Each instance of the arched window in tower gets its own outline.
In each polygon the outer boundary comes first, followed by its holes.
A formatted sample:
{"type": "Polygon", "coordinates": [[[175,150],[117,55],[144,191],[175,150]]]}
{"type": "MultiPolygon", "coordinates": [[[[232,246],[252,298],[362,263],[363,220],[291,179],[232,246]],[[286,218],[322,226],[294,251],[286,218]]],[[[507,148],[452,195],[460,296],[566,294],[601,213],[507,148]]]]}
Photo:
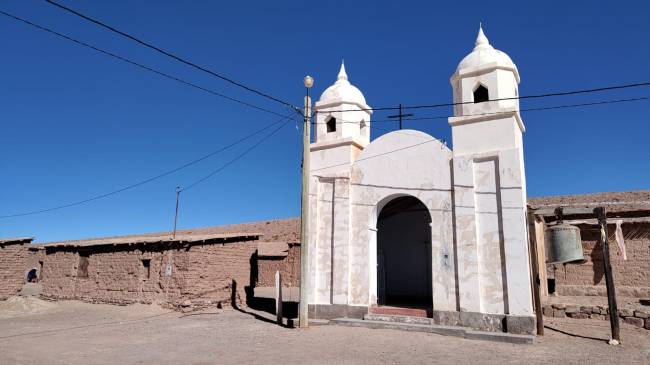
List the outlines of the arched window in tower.
{"type": "Polygon", "coordinates": [[[332,117],[329,117],[326,122],[327,132],[328,133],[335,132],[336,130],[336,118],[332,117]]]}
{"type": "Polygon", "coordinates": [[[487,101],[489,101],[489,93],[487,88],[481,84],[479,84],[477,88],[474,90],[473,95],[474,99],[474,103],[479,103],[487,101]]]}

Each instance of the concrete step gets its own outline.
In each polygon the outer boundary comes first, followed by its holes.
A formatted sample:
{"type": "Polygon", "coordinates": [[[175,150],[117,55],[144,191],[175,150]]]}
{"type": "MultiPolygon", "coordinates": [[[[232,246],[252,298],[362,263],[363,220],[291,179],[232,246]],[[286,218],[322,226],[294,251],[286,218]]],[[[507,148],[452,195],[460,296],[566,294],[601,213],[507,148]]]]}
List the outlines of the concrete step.
{"type": "Polygon", "coordinates": [[[519,344],[530,344],[534,343],[535,336],[529,335],[519,335],[497,332],[478,331],[467,328],[450,326],[446,326],[430,324],[408,323],[397,321],[373,320],[366,320],[347,318],[330,319],[330,323],[340,325],[354,327],[361,327],[375,329],[388,329],[432,333],[441,335],[458,337],[468,339],[501,342],[519,344]]]}
{"type": "Polygon", "coordinates": [[[418,316],[391,315],[383,314],[379,314],[369,313],[364,316],[364,320],[389,322],[398,323],[420,324],[427,325],[432,325],[434,324],[431,318],[429,318],[418,316]]]}
{"type": "Polygon", "coordinates": [[[428,317],[427,309],[413,308],[409,308],[386,306],[373,306],[369,308],[369,313],[373,314],[384,315],[408,316],[413,317],[428,317]]]}

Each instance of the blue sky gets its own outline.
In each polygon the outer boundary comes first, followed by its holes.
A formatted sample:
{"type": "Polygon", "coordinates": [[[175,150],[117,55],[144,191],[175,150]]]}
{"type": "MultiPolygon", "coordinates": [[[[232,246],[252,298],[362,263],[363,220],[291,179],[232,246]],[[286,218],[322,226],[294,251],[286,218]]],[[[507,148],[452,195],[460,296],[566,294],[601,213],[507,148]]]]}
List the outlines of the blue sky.
{"type": "MultiPolygon", "coordinates": [[[[472,49],[480,20],[493,46],[510,54],[521,74],[520,95],[527,95],[650,81],[650,5],[647,1],[625,2],[564,1],[560,2],[411,2],[405,1],[269,2],[83,1],[61,0],[62,3],[210,68],[297,105],[303,100],[302,78],[309,73],[315,78],[314,94],[318,95],[334,81],[343,57],[351,82],[361,89],[372,107],[451,102],[449,78],[459,61],[472,49]]],[[[14,21],[0,15],[1,86],[0,113],[3,141],[0,145],[0,216],[51,207],[110,191],[160,173],[212,151],[278,119],[163,78],[14,21]]],[[[524,112],[526,169],[529,196],[650,189],[649,101],[582,108],[524,112]]],[[[301,136],[295,125],[291,123],[240,161],[182,195],[178,227],[187,228],[295,216],[299,215],[301,136]]],[[[0,220],[0,236],[36,236],[39,242],[172,229],[175,187],[190,184],[248,148],[253,140],[177,173],[115,196],[74,207],[42,214],[0,220]]],[[[283,107],[198,72],[36,0],[2,1],[0,9],[208,88],[285,114],[283,107]]],[[[522,109],[605,100],[650,96],[650,87],[575,96],[521,101],[522,109]]],[[[406,122],[406,127],[424,131],[449,141],[450,129],[445,120],[406,122]]],[[[450,108],[417,110],[418,117],[450,115],[450,108]]],[[[387,112],[376,112],[373,119],[385,119],[387,112]]],[[[381,123],[380,128],[395,129],[395,125],[381,123]]],[[[373,138],[387,132],[374,129],[373,138]]]]}

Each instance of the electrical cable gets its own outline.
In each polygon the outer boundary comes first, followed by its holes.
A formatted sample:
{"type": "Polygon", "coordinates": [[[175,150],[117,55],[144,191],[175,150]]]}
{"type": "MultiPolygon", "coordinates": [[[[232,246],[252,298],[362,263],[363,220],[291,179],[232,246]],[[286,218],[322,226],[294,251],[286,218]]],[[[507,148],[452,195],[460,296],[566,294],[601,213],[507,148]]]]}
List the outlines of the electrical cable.
{"type": "Polygon", "coordinates": [[[37,24],[25,19],[0,10],[0,14],[38,29],[54,35],[82,46],[132,65],[145,70],[186,85],[225,99],[262,111],[279,116],[284,116],[281,114],[223,94],[184,80],[177,77],[129,59],[85,42],[79,40],[46,27],[37,24]]]}
{"type": "MultiPolygon", "coordinates": [[[[20,213],[9,214],[0,216],[1,219],[32,215],[68,208],[104,198],[129,190],[159,179],[198,163],[208,158],[218,154],[240,143],[253,137],[274,126],[283,122],[291,116],[292,113],[272,123],[225,146],[208,154],[177,167],[157,175],[112,191],[85,199],[53,207],[20,213]]],[[[282,124],[283,126],[286,122],[282,124]]]]}
{"type": "Polygon", "coordinates": [[[114,27],[106,24],[100,21],[85,15],[75,10],[50,0],[44,0],[48,3],[65,11],[82,18],[90,22],[113,32],[155,51],[184,64],[227,82],[243,89],[279,103],[288,107],[295,111],[300,109],[287,102],[239,82],[187,60],[168,51],[162,49],[114,27]]]}
{"type": "MultiPolygon", "coordinates": [[[[436,120],[434,119],[447,119],[451,117],[465,117],[480,116],[504,114],[510,114],[514,112],[531,111],[538,111],[571,108],[600,105],[649,100],[650,98],[645,96],[644,97],[621,99],[605,100],[601,101],[573,104],[558,105],[554,106],[525,108],[517,110],[480,113],[455,116],[439,116],[423,117],[403,118],[402,121],[436,120]]],[[[381,123],[388,122],[395,123],[399,120],[389,119],[384,120],[371,120],[370,123],[381,123]]],[[[355,121],[343,120],[338,119],[336,124],[343,123],[351,123],[355,124],[360,122],[355,121]]],[[[312,124],[326,124],[326,122],[312,122],[312,124]]],[[[337,109],[336,112],[340,112],[337,109]]]]}
{"type": "Polygon", "coordinates": [[[220,172],[249,153],[254,149],[267,140],[275,134],[287,124],[292,119],[289,119],[283,123],[278,127],[251,146],[243,152],[221,166],[207,175],[197,180],[185,187],[178,191],[183,192],[190,189],[220,172]]]}

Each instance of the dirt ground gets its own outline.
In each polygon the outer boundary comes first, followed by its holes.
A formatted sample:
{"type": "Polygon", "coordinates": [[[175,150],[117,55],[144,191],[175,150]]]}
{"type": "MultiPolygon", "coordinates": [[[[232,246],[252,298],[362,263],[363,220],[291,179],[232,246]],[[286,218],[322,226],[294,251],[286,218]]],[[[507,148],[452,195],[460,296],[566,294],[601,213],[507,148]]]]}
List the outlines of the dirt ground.
{"type": "Polygon", "coordinates": [[[650,364],[650,332],[624,325],[622,330],[623,344],[615,347],[607,345],[608,322],[565,319],[554,319],[547,322],[546,336],[538,338],[534,345],[518,345],[462,339],[431,334],[330,326],[314,326],[305,330],[283,328],[271,323],[272,316],[265,313],[227,309],[184,314],[166,310],[154,305],[136,305],[124,307],[83,303],[74,301],[46,302],[33,298],[11,298],[0,303],[0,364],[212,364],[239,363],[366,364],[371,363],[394,364],[434,363],[485,364],[545,364],[552,363],[575,364],[650,364]]]}

